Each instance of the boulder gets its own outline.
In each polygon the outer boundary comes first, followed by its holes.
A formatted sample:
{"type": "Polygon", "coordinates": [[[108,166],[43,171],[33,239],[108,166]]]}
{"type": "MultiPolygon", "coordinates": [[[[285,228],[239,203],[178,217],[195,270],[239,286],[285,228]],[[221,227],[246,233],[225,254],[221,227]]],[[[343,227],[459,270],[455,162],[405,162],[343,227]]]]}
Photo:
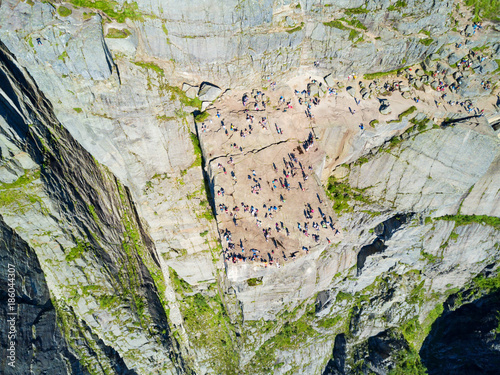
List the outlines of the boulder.
{"type": "Polygon", "coordinates": [[[291,17],[287,16],[285,17],[285,21],[289,27],[294,27],[296,23],[295,22],[291,17]]]}
{"type": "Polygon", "coordinates": [[[203,101],[201,106],[201,110],[202,112],[204,111],[210,106],[211,102],[209,101],[203,101]]]}
{"type": "Polygon", "coordinates": [[[362,81],[359,82],[359,87],[361,88],[365,88],[365,83],[362,81]]]}
{"type": "Polygon", "coordinates": [[[439,85],[439,82],[438,81],[434,81],[431,83],[431,86],[435,91],[439,85]]]}
{"type": "Polygon", "coordinates": [[[325,94],[327,89],[325,85],[322,83],[320,83],[319,86],[319,91],[321,94],[325,94]]]}
{"type": "Polygon", "coordinates": [[[408,99],[412,96],[411,95],[409,91],[406,91],[402,93],[402,97],[406,99],[408,99]]]}
{"type": "Polygon", "coordinates": [[[415,72],[415,73],[418,77],[422,77],[425,73],[422,69],[417,69],[415,72]]]}
{"type": "Polygon", "coordinates": [[[496,61],[491,60],[487,59],[482,64],[475,67],[473,67],[475,73],[483,75],[484,74],[490,73],[498,69],[498,65],[496,61]]]}
{"type": "Polygon", "coordinates": [[[307,89],[311,97],[312,96],[319,96],[319,88],[317,84],[315,83],[310,83],[307,85],[307,89]]]}
{"type": "Polygon", "coordinates": [[[401,84],[399,87],[400,92],[406,92],[410,90],[410,87],[405,85],[401,84]]]}
{"type": "Polygon", "coordinates": [[[327,86],[330,87],[334,87],[335,82],[332,74],[328,74],[328,75],[324,77],[324,80],[327,86]]]}
{"type": "Polygon", "coordinates": [[[384,115],[390,114],[392,111],[390,105],[382,104],[379,109],[379,112],[384,115]]]}
{"type": "Polygon", "coordinates": [[[365,88],[364,88],[360,91],[360,95],[362,95],[362,96],[369,91],[365,88]]]}
{"type": "Polygon", "coordinates": [[[222,91],[219,87],[207,82],[203,82],[200,87],[198,94],[199,99],[203,101],[207,101],[211,102],[215,100],[220,95],[222,91]]]}
{"type": "Polygon", "coordinates": [[[454,81],[454,80],[450,75],[446,75],[448,76],[445,76],[443,80],[447,85],[451,85],[454,81]]]}
{"type": "Polygon", "coordinates": [[[354,89],[352,86],[348,86],[346,89],[347,92],[353,97],[355,97],[356,93],[355,87],[354,89]]]}
{"type": "Polygon", "coordinates": [[[448,63],[450,66],[455,64],[459,61],[460,61],[463,56],[460,56],[455,53],[453,53],[448,56],[448,63]]]}
{"type": "Polygon", "coordinates": [[[371,93],[367,91],[368,92],[363,93],[362,95],[362,99],[365,100],[369,99],[371,93]]]}
{"type": "Polygon", "coordinates": [[[198,86],[193,86],[186,83],[183,83],[182,87],[182,91],[184,91],[187,97],[191,99],[194,99],[197,95],[199,90],[198,86]]]}
{"type": "Polygon", "coordinates": [[[423,82],[419,80],[416,80],[414,83],[415,88],[419,89],[422,88],[423,84],[423,82]]]}

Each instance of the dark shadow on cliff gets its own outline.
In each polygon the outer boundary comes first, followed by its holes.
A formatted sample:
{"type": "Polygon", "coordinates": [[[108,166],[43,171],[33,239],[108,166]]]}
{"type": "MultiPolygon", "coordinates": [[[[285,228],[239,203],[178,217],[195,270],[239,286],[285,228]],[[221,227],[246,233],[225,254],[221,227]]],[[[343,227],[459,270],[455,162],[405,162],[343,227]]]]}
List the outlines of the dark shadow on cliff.
{"type": "Polygon", "coordinates": [[[379,224],[374,228],[374,232],[377,236],[374,242],[361,248],[357,256],[357,276],[361,275],[362,269],[368,257],[378,253],[384,252],[387,247],[385,241],[389,240],[396,231],[403,225],[410,221],[413,217],[415,213],[407,213],[405,214],[398,214],[379,224]]]}
{"type": "Polygon", "coordinates": [[[423,364],[427,367],[429,375],[457,374],[470,375],[496,375],[500,373],[500,332],[496,332],[499,326],[500,314],[500,290],[478,299],[474,302],[463,305],[454,311],[450,311],[448,302],[444,304],[445,311],[434,323],[429,334],[425,340],[420,351],[423,364]]]}

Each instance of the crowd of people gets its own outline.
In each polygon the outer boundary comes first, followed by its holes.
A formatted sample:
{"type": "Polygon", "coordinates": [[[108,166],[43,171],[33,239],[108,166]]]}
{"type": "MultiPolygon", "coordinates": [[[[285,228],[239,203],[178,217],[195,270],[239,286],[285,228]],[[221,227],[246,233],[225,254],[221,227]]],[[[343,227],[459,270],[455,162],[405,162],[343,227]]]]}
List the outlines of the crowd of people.
{"type": "Polygon", "coordinates": [[[306,113],[320,103],[319,99],[306,90],[295,93],[295,99],[277,95],[275,100],[260,90],[254,90],[251,94],[247,93],[242,96],[240,101],[241,109],[225,116],[223,109],[217,110],[216,121],[200,123],[200,129],[204,132],[223,132],[231,141],[225,146],[231,154],[217,160],[216,200],[216,214],[223,246],[224,258],[226,262],[258,262],[264,266],[282,266],[283,262],[297,258],[301,254],[309,253],[311,247],[321,243],[329,243],[339,233],[330,214],[330,210],[320,197],[319,184],[309,178],[314,169],[306,155],[312,151],[315,141],[313,133],[309,132],[294,151],[284,154],[278,159],[272,161],[270,169],[263,170],[264,166],[247,163],[248,172],[243,172],[238,166],[241,154],[245,148],[246,138],[252,135],[262,137],[269,136],[269,116],[277,119],[272,122],[277,135],[281,136],[289,125],[286,120],[272,115],[271,108],[283,112],[294,110],[293,100],[306,108],[306,113]],[[304,208],[302,221],[290,213],[290,208],[301,204],[296,198],[303,199],[304,208]],[[235,142],[234,135],[239,135],[240,142],[235,142]],[[256,132],[256,122],[261,130],[256,132]],[[312,196],[307,191],[316,191],[312,196]],[[237,201],[237,197],[243,197],[237,201]]]}
{"type": "MultiPolygon", "coordinates": [[[[220,158],[217,165],[219,175],[216,179],[216,200],[217,216],[225,261],[234,263],[243,262],[258,262],[266,267],[275,265],[279,267],[286,261],[296,258],[300,253],[307,254],[315,244],[328,243],[340,233],[332,217],[326,213],[330,210],[320,197],[320,186],[309,178],[313,170],[307,158],[308,153],[315,152],[315,137],[312,131],[303,137],[297,150],[271,161],[272,168],[263,171],[264,166],[245,161],[245,166],[250,168],[246,173],[236,166],[237,153],[242,157],[249,137],[257,134],[261,136],[274,134],[280,137],[285,133],[292,134],[286,115],[303,111],[310,122],[314,123],[313,109],[322,103],[321,95],[338,97],[337,87],[322,86],[321,92],[310,92],[313,84],[316,89],[322,85],[312,78],[304,90],[294,90],[294,96],[290,97],[273,93],[277,88],[277,84],[269,79],[270,95],[258,89],[244,94],[239,101],[241,109],[233,110],[227,120],[222,109],[217,110],[217,123],[204,123],[199,126],[202,132],[222,132],[230,140],[228,154],[220,158]],[[297,220],[297,215],[289,215],[287,205],[295,206],[303,204],[303,220],[297,220]],[[290,198],[294,192],[305,192],[311,189],[317,189],[316,198],[311,201],[311,194],[290,198]],[[276,111],[283,113],[283,119],[275,115],[276,111]]],[[[485,112],[474,106],[471,100],[458,100],[447,96],[458,91],[462,82],[461,74],[451,85],[446,77],[451,69],[439,65],[428,79],[438,82],[434,88],[440,94],[434,102],[438,108],[444,104],[461,106],[466,112],[480,114],[485,112]]],[[[421,78],[408,68],[398,79],[376,80],[371,82],[370,89],[388,93],[403,91],[403,86],[411,87],[412,80],[421,78]]],[[[471,50],[456,63],[456,71],[462,72],[473,67],[474,62],[483,62],[486,57],[471,50]]],[[[491,81],[483,80],[480,85],[486,90],[491,88],[491,81]]],[[[419,103],[418,96],[402,96],[419,103]]],[[[349,75],[348,80],[357,80],[355,73],[349,75]]],[[[362,122],[359,126],[362,133],[365,127],[362,122]]],[[[357,106],[362,101],[354,96],[357,106]]],[[[349,107],[351,114],[355,115],[355,110],[349,107]]],[[[363,89],[365,83],[359,83],[363,89]]],[[[481,26],[476,25],[475,30],[481,26]]]]}

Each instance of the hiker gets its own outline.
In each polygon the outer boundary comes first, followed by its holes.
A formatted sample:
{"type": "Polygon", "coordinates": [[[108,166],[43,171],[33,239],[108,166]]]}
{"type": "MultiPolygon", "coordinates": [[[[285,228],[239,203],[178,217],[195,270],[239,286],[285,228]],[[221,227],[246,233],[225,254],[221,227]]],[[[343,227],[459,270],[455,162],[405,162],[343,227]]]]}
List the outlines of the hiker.
{"type": "Polygon", "coordinates": [[[42,45],[41,38],[36,38],[36,40],[38,45],[42,45]]]}

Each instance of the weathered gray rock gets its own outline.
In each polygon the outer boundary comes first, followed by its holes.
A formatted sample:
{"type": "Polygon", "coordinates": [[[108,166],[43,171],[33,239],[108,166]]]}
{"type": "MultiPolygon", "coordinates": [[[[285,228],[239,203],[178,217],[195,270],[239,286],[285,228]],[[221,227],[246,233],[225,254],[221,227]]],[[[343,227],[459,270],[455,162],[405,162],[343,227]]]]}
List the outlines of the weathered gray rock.
{"type": "Polygon", "coordinates": [[[410,87],[406,85],[402,84],[400,85],[399,86],[399,91],[402,92],[406,92],[410,90],[410,87]]]}
{"type": "Polygon", "coordinates": [[[209,101],[205,101],[203,102],[202,103],[201,110],[204,111],[213,103],[209,101]]]}
{"type": "Polygon", "coordinates": [[[498,65],[496,61],[491,60],[487,59],[480,64],[473,67],[475,73],[480,75],[484,75],[492,72],[498,69],[498,65]]]}
{"type": "Polygon", "coordinates": [[[391,113],[392,111],[390,105],[388,105],[382,104],[379,109],[379,111],[382,115],[386,115],[391,113]]]}
{"type": "Polygon", "coordinates": [[[350,177],[357,187],[375,186],[373,195],[381,193],[390,201],[394,198],[399,202],[398,206],[409,211],[425,209],[436,210],[433,215],[437,216],[456,213],[460,204],[460,197],[484,175],[495,158],[498,151],[497,141],[494,136],[488,136],[475,132],[471,132],[467,126],[457,125],[452,128],[430,130],[417,136],[411,140],[403,142],[401,147],[404,152],[398,154],[397,158],[386,153],[382,153],[376,158],[377,162],[373,161],[362,165],[361,169],[372,172],[366,177],[361,170],[350,177]],[[455,164],[446,166],[443,162],[426,163],[425,159],[442,160],[455,157],[455,164]],[[383,184],[377,183],[374,176],[386,176],[389,170],[393,171],[383,184]],[[416,173],[414,168],[418,165],[427,165],[427,173],[423,174],[416,173]],[[470,157],[474,159],[467,168],[461,167],[470,157]],[[422,199],[423,195],[431,199],[422,199]],[[382,193],[386,187],[388,191],[382,193]],[[406,147],[405,142],[410,146],[406,147]]]}
{"type": "Polygon", "coordinates": [[[455,64],[462,59],[465,55],[465,53],[457,54],[458,53],[453,53],[448,56],[448,63],[450,66],[455,64]]]}
{"type": "Polygon", "coordinates": [[[215,100],[222,92],[222,91],[219,87],[207,82],[203,82],[200,87],[198,94],[199,99],[203,101],[207,101],[211,102],[215,100]]]}
{"type": "Polygon", "coordinates": [[[307,85],[307,89],[311,97],[312,96],[319,96],[319,88],[317,84],[315,83],[308,83],[307,85]]]}
{"type": "Polygon", "coordinates": [[[424,70],[427,71],[431,71],[435,70],[437,65],[437,61],[434,59],[432,59],[432,55],[430,58],[428,58],[421,64],[424,70]]]}
{"type": "Polygon", "coordinates": [[[184,83],[182,87],[182,89],[185,93],[188,98],[193,99],[198,95],[199,88],[196,86],[194,86],[184,83]]]}
{"type": "Polygon", "coordinates": [[[443,78],[443,82],[449,85],[451,85],[454,81],[454,80],[451,75],[447,75],[443,78]]]}
{"type": "Polygon", "coordinates": [[[355,97],[356,93],[356,91],[354,87],[350,86],[349,85],[346,89],[347,92],[353,97],[355,97]]]}
{"type": "Polygon", "coordinates": [[[334,78],[332,74],[328,74],[328,75],[324,77],[325,83],[326,83],[328,87],[334,87],[335,83],[334,78]]]}

